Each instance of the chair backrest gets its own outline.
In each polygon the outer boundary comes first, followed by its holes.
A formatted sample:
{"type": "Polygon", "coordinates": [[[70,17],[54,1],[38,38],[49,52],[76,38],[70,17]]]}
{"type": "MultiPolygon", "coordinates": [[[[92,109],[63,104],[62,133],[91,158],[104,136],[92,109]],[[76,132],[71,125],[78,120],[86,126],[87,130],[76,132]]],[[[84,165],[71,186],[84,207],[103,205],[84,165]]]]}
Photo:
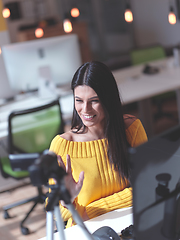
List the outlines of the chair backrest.
{"type": "Polygon", "coordinates": [[[46,149],[48,149],[51,141],[55,135],[63,133],[64,129],[64,125],[61,113],[61,109],[60,107],[59,100],[56,100],[48,104],[38,107],[21,111],[15,111],[10,114],[8,122],[9,126],[9,132],[8,136],[9,144],[9,154],[18,153],[42,153],[46,149]]]}
{"type": "Polygon", "coordinates": [[[136,49],[132,50],[130,54],[131,58],[132,65],[136,65],[144,63],[148,63],[148,62],[164,58],[166,57],[166,54],[164,48],[161,46],[153,46],[146,48],[136,49]]]}

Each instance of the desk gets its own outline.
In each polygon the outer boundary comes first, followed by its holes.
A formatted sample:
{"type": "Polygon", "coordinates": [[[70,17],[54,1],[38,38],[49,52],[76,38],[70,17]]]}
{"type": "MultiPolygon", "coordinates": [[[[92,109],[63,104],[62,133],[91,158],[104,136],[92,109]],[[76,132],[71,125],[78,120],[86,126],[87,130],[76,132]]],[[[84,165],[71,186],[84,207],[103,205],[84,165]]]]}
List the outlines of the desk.
{"type": "Polygon", "coordinates": [[[151,105],[150,98],[157,95],[171,91],[176,91],[178,111],[178,116],[180,121],[180,67],[173,67],[173,58],[169,58],[161,60],[155,61],[150,63],[151,66],[159,67],[160,70],[159,73],[151,75],[141,73],[145,65],[132,66],[124,69],[113,71],[113,74],[116,80],[119,89],[123,104],[131,103],[137,101],[139,102],[139,108],[140,118],[142,122],[149,137],[153,136],[153,123],[151,109],[151,105]]]}
{"type": "MultiPolygon", "coordinates": [[[[133,220],[132,207],[129,208],[125,208],[116,210],[105,214],[95,218],[89,220],[85,222],[84,222],[86,226],[90,233],[94,232],[98,229],[103,226],[108,226],[112,228],[116,232],[120,235],[121,231],[130,225],[133,224],[133,220]]],[[[65,239],[68,240],[86,240],[86,238],[78,225],[74,226],[64,230],[65,234],[65,239]]],[[[54,240],[60,240],[59,237],[58,233],[54,233],[54,240]]],[[[47,240],[45,236],[44,238],[38,239],[41,240],[47,240]]]]}
{"type": "MultiPolygon", "coordinates": [[[[180,67],[173,67],[173,58],[168,58],[166,59],[160,60],[149,63],[153,66],[159,67],[160,71],[159,73],[152,75],[143,74],[142,72],[144,65],[133,66],[126,68],[118,70],[113,71],[113,74],[116,80],[119,89],[123,104],[128,104],[137,101],[139,102],[139,115],[142,122],[149,137],[153,136],[153,123],[151,109],[151,105],[150,98],[157,95],[167,92],[172,91],[176,91],[177,98],[178,114],[180,120],[180,67]]],[[[18,99],[13,102],[1,107],[0,108],[0,139],[7,136],[7,119],[9,114],[12,110],[36,106],[40,104],[44,104],[50,101],[50,99],[42,99],[35,95],[19,100],[18,99]]],[[[71,119],[72,114],[73,110],[73,95],[68,93],[60,98],[60,102],[62,110],[63,118],[66,120],[71,119]]]]}

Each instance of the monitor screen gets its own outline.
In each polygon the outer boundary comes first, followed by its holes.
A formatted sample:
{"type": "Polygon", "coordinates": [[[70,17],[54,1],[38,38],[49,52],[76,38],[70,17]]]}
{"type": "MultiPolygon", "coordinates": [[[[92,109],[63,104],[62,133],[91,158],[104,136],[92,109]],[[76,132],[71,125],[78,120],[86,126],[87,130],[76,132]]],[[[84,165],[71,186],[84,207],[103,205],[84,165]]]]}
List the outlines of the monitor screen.
{"type": "Polygon", "coordinates": [[[5,101],[3,100],[10,100],[14,98],[16,94],[16,91],[13,91],[13,90],[10,85],[8,79],[6,71],[4,64],[3,57],[2,59],[2,54],[0,54],[0,75],[1,73],[0,80],[0,106],[2,102],[3,105],[5,101]]]}
{"type": "Polygon", "coordinates": [[[76,34],[69,34],[71,35],[66,35],[48,38],[34,40],[9,44],[2,47],[2,54],[4,61],[7,74],[11,87],[16,90],[21,91],[25,91],[37,90],[39,82],[40,74],[42,74],[43,69],[45,69],[45,73],[48,72],[48,77],[50,76],[55,85],[59,85],[70,84],[70,83],[75,72],[80,66],[82,63],[80,50],[79,45],[78,38],[76,34]]]}
{"type": "Polygon", "coordinates": [[[133,211],[135,239],[142,240],[146,239],[147,240],[157,239],[161,240],[170,239],[174,239],[180,232],[180,193],[180,129],[180,125],[173,128],[151,139],[142,145],[135,148],[130,149],[129,153],[130,155],[130,164],[132,168],[131,177],[131,182],[133,189],[133,211]]]}

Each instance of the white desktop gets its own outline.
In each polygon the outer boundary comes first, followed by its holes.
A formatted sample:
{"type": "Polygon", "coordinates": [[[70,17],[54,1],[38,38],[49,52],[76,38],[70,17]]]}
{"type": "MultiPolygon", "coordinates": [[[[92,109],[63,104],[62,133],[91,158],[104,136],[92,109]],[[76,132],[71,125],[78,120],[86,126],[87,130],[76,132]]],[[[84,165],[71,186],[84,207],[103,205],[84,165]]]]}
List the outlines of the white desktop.
{"type": "MultiPolygon", "coordinates": [[[[84,222],[84,223],[91,234],[95,232],[98,229],[104,226],[108,226],[112,228],[119,236],[121,232],[121,231],[130,225],[133,224],[133,218],[132,207],[128,207],[130,208],[124,208],[115,210],[84,222]]],[[[81,229],[81,227],[77,225],[73,226],[64,230],[66,240],[87,240],[87,238],[81,229]]],[[[59,235],[57,232],[54,235],[54,240],[60,240],[59,235]]],[[[46,236],[42,238],[38,240],[48,240],[46,236]]]]}

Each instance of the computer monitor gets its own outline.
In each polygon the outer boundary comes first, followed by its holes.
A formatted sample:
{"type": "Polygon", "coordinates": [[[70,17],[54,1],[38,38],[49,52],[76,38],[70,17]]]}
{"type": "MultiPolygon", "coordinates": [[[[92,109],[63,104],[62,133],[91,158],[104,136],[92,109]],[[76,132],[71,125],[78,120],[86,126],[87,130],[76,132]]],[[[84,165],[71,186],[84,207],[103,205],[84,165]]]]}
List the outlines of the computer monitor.
{"type": "Polygon", "coordinates": [[[2,56],[2,54],[0,54],[0,87],[1,85],[0,90],[0,105],[1,103],[3,104],[6,100],[10,100],[14,98],[17,93],[16,92],[15,90],[14,92],[10,85],[8,79],[4,63],[2,56]]]}
{"type": "Polygon", "coordinates": [[[135,148],[131,148],[129,151],[129,157],[131,169],[131,182],[133,189],[133,207],[134,229],[135,239],[142,240],[146,239],[147,240],[157,239],[159,240],[176,239],[177,235],[180,234],[180,206],[179,202],[180,196],[180,146],[180,127],[179,125],[151,139],[147,142],[135,148]]]}
{"type": "Polygon", "coordinates": [[[2,47],[2,53],[9,82],[13,89],[24,92],[28,91],[37,90],[39,86],[39,80],[41,76],[44,68],[44,74],[48,73],[48,77],[51,76],[51,80],[57,85],[70,84],[70,83],[75,72],[80,66],[82,64],[81,55],[80,51],[78,38],[76,34],[69,34],[71,35],[66,35],[47,38],[28,41],[9,44],[2,47]]]}

